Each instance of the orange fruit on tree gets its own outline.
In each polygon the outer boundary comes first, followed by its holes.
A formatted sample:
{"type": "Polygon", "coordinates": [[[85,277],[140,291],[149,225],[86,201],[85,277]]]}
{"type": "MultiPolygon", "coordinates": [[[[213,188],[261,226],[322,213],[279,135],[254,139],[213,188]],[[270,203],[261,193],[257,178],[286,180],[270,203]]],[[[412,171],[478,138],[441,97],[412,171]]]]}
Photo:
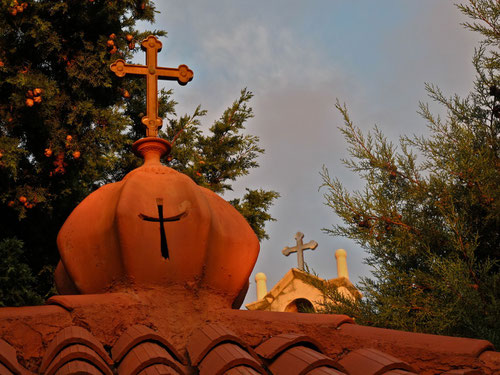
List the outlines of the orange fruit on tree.
{"type": "Polygon", "coordinates": [[[110,51],[110,54],[115,54],[117,51],[117,49],[115,45],[110,51]]]}
{"type": "Polygon", "coordinates": [[[115,45],[114,41],[110,39],[110,40],[107,41],[107,46],[111,48],[112,47],[116,46],[115,45]]]}
{"type": "Polygon", "coordinates": [[[15,8],[13,8],[10,13],[12,16],[13,16],[17,15],[17,9],[15,8]]]}
{"type": "Polygon", "coordinates": [[[129,34],[126,35],[126,39],[129,43],[130,42],[133,40],[133,35],[129,34]]]}
{"type": "Polygon", "coordinates": [[[131,95],[130,94],[128,91],[129,90],[124,90],[123,93],[123,97],[126,98],[130,98],[131,95]]]}
{"type": "Polygon", "coordinates": [[[131,42],[128,44],[128,45],[129,50],[134,50],[135,48],[135,43],[131,42]]]}
{"type": "Polygon", "coordinates": [[[25,100],[27,101],[25,102],[28,107],[32,107],[34,104],[34,103],[33,99],[29,98],[25,100]]]}
{"type": "Polygon", "coordinates": [[[25,196],[21,196],[20,198],[19,196],[19,200],[22,204],[23,203],[27,202],[27,198],[25,196]]]}
{"type": "Polygon", "coordinates": [[[50,148],[46,148],[44,151],[44,153],[46,157],[50,157],[52,154],[53,153],[51,149],[50,148]]]}
{"type": "Polygon", "coordinates": [[[116,37],[115,33],[111,33],[113,34],[110,34],[109,38],[111,39],[115,39],[116,37]]]}
{"type": "Polygon", "coordinates": [[[4,65],[3,61],[0,61],[0,67],[3,67],[4,65]]]}
{"type": "Polygon", "coordinates": [[[69,142],[71,142],[72,138],[72,136],[71,135],[67,135],[66,137],[66,141],[69,142]]]}
{"type": "Polygon", "coordinates": [[[72,152],[74,153],[72,154],[75,159],[78,159],[81,155],[80,151],[74,151],[76,152],[72,152]]]}
{"type": "Polygon", "coordinates": [[[36,96],[41,95],[43,91],[41,88],[36,88],[33,90],[33,94],[36,96]]]}
{"type": "Polygon", "coordinates": [[[33,100],[34,100],[35,103],[41,103],[42,101],[42,97],[40,96],[35,96],[33,100]]]}
{"type": "Polygon", "coordinates": [[[13,207],[15,203],[12,199],[11,201],[8,202],[8,206],[11,207],[13,207]]]}

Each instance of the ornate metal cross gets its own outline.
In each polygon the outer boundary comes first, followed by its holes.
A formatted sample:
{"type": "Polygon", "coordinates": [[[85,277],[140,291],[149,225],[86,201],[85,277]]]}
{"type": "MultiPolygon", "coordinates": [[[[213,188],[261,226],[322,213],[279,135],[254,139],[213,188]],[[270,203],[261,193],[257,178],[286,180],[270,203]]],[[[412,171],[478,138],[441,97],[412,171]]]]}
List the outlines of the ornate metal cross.
{"type": "Polygon", "coordinates": [[[158,198],[156,199],[158,210],[158,218],[151,217],[143,214],[139,214],[140,218],[145,221],[156,222],[160,222],[161,251],[162,258],[169,259],[169,254],[164,225],[165,222],[179,221],[186,213],[186,211],[174,216],[167,218],[163,217],[163,198],[158,198]]]}
{"type": "Polygon", "coordinates": [[[293,253],[297,252],[298,269],[304,270],[304,260],[303,251],[309,249],[314,250],[319,244],[315,241],[310,241],[303,245],[303,240],[304,234],[298,231],[295,236],[296,246],[292,247],[285,247],[282,251],[283,255],[287,256],[293,253]]]}
{"type": "Polygon", "coordinates": [[[127,64],[123,59],[116,60],[110,67],[113,72],[119,77],[123,77],[127,74],[145,75],[147,79],[147,114],[143,117],[141,121],[147,127],[146,134],[147,137],[156,137],[158,134],[158,130],[162,125],[162,120],[158,115],[158,79],[169,80],[176,80],[182,85],[187,84],[193,77],[193,71],[189,69],[187,65],[181,65],[177,68],[166,68],[157,66],[157,53],[162,49],[162,44],[155,36],[151,35],[141,42],[142,49],[146,52],[146,65],[127,64]]]}

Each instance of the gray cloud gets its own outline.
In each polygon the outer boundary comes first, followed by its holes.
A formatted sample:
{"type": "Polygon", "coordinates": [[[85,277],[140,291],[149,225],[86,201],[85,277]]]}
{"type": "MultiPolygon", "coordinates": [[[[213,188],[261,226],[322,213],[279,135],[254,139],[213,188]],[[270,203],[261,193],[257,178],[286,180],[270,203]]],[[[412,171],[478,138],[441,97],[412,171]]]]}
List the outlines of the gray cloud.
{"type": "MultiPolygon", "coordinates": [[[[354,121],[365,131],[377,123],[393,141],[403,133],[425,133],[425,125],[416,113],[418,100],[425,100],[424,82],[435,82],[448,92],[466,93],[471,85],[473,73],[470,62],[475,38],[458,24],[464,19],[449,1],[421,0],[417,2],[381,1],[375,16],[365,13],[374,7],[371,0],[358,0],[355,4],[336,1],[292,2],[288,1],[266,2],[219,1],[213,2],[196,0],[188,2],[157,1],[160,12],[157,27],[169,31],[159,62],[170,67],[186,62],[195,72],[195,78],[187,87],[175,88],[175,97],[179,102],[179,113],[190,112],[199,103],[209,110],[208,125],[236,98],[241,88],[247,87],[256,94],[253,103],[256,117],[249,122],[248,131],[259,136],[267,153],[259,160],[261,166],[235,185],[235,196],[241,195],[245,186],[278,190],[282,195],[270,212],[279,220],[267,226],[271,239],[261,244],[261,253],[254,272],[265,272],[268,277],[268,288],[272,287],[297,262],[293,256],[286,258],[280,252],[285,245],[293,245],[293,235],[299,230],[305,233],[305,241],[316,240],[319,244],[318,250],[306,252],[306,263],[323,277],[336,277],[334,250],[342,247],[348,251],[348,263],[352,281],[369,275],[369,269],[361,262],[366,254],[358,245],[344,238],[332,238],[322,233],[321,229],[337,222],[337,218],[323,203],[319,171],[324,164],[350,188],[361,188],[360,181],[341,166],[340,159],[346,156],[346,145],[337,128],[342,122],[334,107],[336,97],[347,103],[354,121]]],[[[245,302],[253,301],[255,297],[252,274],[252,286],[245,302]]]]}

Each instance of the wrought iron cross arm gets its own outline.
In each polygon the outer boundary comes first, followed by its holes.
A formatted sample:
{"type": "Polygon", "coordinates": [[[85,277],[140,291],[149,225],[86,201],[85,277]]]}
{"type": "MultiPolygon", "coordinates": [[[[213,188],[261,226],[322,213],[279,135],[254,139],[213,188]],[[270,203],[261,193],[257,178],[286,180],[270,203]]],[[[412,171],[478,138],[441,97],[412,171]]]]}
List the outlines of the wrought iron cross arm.
{"type": "Polygon", "coordinates": [[[131,64],[126,63],[123,59],[119,59],[110,65],[110,69],[119,77],[123,77],[127,74],[146,75],[148,74],[148,67],[143,65],[131,64]]]}
{"type": "Polygon", "coordinates": [[[288,247],[283,248],[282,253],[283,255],[287,256],[294,252],[296,252],[296,248],[294,247],[290,247],[286,246],[288,247]]]}
{"type": "Polygon", "coordinates": [[[180,85],[185,85],[192,80],[194,75],[192,70],[187,67],[184,63],[177,68],[173,68],[157,67],[156,71],[158,75],[158,79],[165,80],[177,80],[180,85]]]}
{"type": "Polygon", "coordinates": [[[305,248],[307,248],[313,250],[317,248],[318,244],[316,241],[312,240],[302,246],[305,248]]]}

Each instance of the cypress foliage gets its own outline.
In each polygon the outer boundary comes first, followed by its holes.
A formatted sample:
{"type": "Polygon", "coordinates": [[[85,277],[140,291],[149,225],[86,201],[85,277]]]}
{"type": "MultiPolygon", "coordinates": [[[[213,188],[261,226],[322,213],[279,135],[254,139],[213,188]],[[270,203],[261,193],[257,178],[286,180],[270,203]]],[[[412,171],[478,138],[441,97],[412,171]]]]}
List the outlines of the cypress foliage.
{"type": "MultiPolygon", "coordinates": [[[[51,274],[59,258],[55,241],[58,230],[73,208],[90,193],[104,184],[117,181],[142,162],[131,153],[131,144],[146,134],[140,121],[145,111],[145,79],[131,77],[117,78],[108,66],[119,57],[129,61],[136,51],[142,57],[140,42],[147,35],[165,36],[166,32],[160,30],[140,32],[135,26],[137,21],[154,22],[155,12],[154,2],[147,0],[0,0],[0,254],[10,254],[3,259],[3,265],[9,264],[10,275],[20,275],[22,293],[16,290],[13,277],[0,278],[0,305],[22,305],[41,301],[53,292],[51,274]]],[[[206,136],[200,129],[200,118],[206,113],[198,107],[192,115],[177,117],[172,92],[163,90],[159,95],[159,115],[164,118],[164,137],[174,143],[173,153],[167,162],[172,167],[187,174],[200,184],[219,193],[231,188],[230,182],[248,173],[250,168],[258,167],[256,159],[264,150],[259,147],[257,137],[244,134],[246,121],[253,116],[248,103],[253,95],[244,89],[240,97],[213,126],[206,136]]],[[[278,193],[255,190],[263,199],[250,202],[246,195],[241,199],[253,208],[243,211],[260,239],[266,236],[264,225],[272,217],[264,215],[278,193]]]]}
{"type": "Polygon", "coordinates": [[[500,57],[498,47],[500,43],[499,2],[477,0],[458,7],[473,20],[465,26],[482,34],[485,38],[475,52],[473,63],[477,72],[473,91],[465,98],[454,96],[447,98],[435,85],[426,85],[430,98],[446,108],[446,118],[435,116],[426,104],[420,104],[420,113],[427,123],[430,133],[427,137],[402,137],[397,148],[377,129],[365,135],[353,124],[345,106],[337,102],[337,107],[344,119],[344,125],[340,129],[349,145],[350,159],[342,161],[347,167],[360,175],[366,183],[363,191],[348,192],[337,178],[331,177],[325,167],[322,172],[325,202],[343,219],[344,224],[325,230],[333,235],[345,236],[356,240],[370,255],[365,261],[374,268],[373,277],[363,279],[360,286],[364,298],[357,300],[346,300],[330,289],[324,292],[341,303],[324,305],[325,312],[346,313],[353,316],[362,324],[420,332],[483,338],[500,345],[500,153],[500,57]]]}

